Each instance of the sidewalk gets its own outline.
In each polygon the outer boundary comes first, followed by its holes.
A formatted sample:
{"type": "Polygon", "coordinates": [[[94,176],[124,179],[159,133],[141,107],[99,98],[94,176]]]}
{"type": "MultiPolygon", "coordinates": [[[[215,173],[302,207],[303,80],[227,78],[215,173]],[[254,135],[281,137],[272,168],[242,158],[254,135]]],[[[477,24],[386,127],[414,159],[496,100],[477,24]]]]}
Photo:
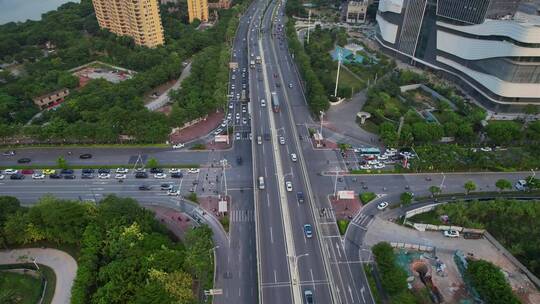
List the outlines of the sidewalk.
{"type": "Polygon", "coordinates": [[[177,210],[160,206],[146,206],[144,207],[155,212],[155,218],[165,225],[169,231],[171,231],[174,235],[180,239],[183,239],[185,234],[187,230],[193,227],[194,225],[189,216],[184,213],[177,210]]]}
{"type": "Polygon", "coordinates": [[[25,248],[27,249],[4,250],[0,251],[0,264],[14,264],[31,262],[35,259],[36,263],[45,265],[53,269],[56,276],[56,283],[54,295],[51,304],[70,304],[71,290],[78,266],[75,260],[68,254],[60,250],[49,248],[25,248]]]}
{"type": "Polygon", "coordinates": [[[186,143],[207,135],[218,126],[220,125],[224,118],[224,112],[214,112],[209,114],[207,118],[191,126],[175,132],[169,136],[169,141],[172,143],[186,143]]]}

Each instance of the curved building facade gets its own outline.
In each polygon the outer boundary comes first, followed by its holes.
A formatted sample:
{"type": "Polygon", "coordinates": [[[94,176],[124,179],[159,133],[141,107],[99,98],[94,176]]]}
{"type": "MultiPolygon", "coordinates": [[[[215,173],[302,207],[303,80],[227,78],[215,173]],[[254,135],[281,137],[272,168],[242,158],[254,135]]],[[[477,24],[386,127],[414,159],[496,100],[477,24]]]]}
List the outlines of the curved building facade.
{"type": "Polygon", "coordinates": [[[378,32],[376,39],[389,52],[414,64],[420,64],[447,77],[456,82],[474,98],[489,108],[496,111],[515,111],[529,104],[540,104],[540,0],[381,0],[377,14],[378,32]],[[527,12],[521,12],[523,2],[527,3],[527,12]]]}

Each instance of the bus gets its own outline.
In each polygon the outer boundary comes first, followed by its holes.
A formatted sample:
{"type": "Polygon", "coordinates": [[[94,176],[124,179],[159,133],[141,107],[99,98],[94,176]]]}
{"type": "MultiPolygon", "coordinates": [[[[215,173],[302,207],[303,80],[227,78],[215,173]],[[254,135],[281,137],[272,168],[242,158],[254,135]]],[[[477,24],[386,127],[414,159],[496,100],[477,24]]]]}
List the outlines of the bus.
{"type": "Polygon", "coordinates": [[[280,105],[278,97],[276,92],[272,92],[271,95],[272,110],[276,113],[278,113],[280,110],[280,105]]]}
{"type": "Polygon", "coordinates": [[[359,150],[358,148],[358,153],[362,155],[374,155],[376,156],[381,154],[381,153],[380,149],[376,148],[360,148],[359,150]]]}
{"type": "Polygon", "coordinates": [[[264,178],[265,177],[260,176],[258,179],[259,186],[258,184],[258,186],[260,190],[261,190],[265,189],[264,178]]]}

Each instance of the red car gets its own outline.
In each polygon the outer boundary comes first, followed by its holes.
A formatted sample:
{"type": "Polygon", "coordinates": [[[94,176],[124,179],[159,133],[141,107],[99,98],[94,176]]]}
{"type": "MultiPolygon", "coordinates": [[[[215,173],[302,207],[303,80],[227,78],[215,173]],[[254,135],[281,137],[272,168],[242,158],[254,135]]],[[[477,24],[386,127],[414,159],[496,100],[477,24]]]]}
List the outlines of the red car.
{"type": "Polygon", "coordinates": [[[34,173],[34,170],[30,169],[23,169],[22,171],[21,169],[21,173],[26,175],[30,175],[34,173]]]}

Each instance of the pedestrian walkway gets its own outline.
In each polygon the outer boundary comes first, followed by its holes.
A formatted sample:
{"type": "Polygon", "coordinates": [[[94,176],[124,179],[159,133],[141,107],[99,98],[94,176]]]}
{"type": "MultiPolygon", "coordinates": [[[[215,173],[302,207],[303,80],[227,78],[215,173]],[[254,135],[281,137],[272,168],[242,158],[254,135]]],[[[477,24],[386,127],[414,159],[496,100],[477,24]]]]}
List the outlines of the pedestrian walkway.
{"type": "Polygon", "coordinates": [[[231,220],[231,222],[253,222],[254,220],[254,210],[232,210],[229,215],[231,220]]]}

